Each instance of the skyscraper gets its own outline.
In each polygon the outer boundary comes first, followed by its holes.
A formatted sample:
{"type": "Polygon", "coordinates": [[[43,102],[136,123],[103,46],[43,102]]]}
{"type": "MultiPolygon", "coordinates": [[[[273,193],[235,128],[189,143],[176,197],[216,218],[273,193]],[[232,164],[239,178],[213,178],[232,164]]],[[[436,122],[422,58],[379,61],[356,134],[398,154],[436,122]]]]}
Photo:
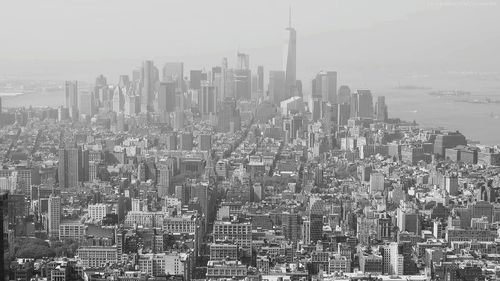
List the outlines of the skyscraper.
{"type": "Polygon", "coordinates": [[[235,96],[237,99],[250,100],[251,98],[251,71],[248,69],[235,69],[234,72],[233,76],[234,86],[235,96]]]}
{"type": "Polygon", "coordinates": [[[351,91],[349,87],[347,85],[343,85],[339,87],[337,101],[338,104],[346,103],[349,104],[350,102],[351,91]]]}
{"type": "Polygon", "coordinates": [[[221,67],[221,72],[220,85],[219,90],[220,100],[222,100],[227,97],[227,92],[226,88],[227,80],[227,75],[228,65],[227,58],[223,58],[222,60],[221,67]]]}
{"type": "Polygon", "coordinates": [[[237,62],[236,69],[242,70],[246,70],[250,69],[249,60],[249,55],[247,54],[238,52],[237,55],[237,62]]]}
{"type": "Polygon", "coordinates": [[[141,111],[145,112],[153,110],[154,96],[154,88],[156,80],[158,73],[157,69],[154,66],[153,61],[149,60],[143,62],[141,73],[141,111]]]}
{"type": "Polygon", "coordinates": [[[77,148],[60,148],[59,151],[59,165],[58,170],[59,188],[74,188],[78,186],[79,174],[79,165],[80,167],[79,158],[79,152],[77,148]]]}
{"type": "Polygon", "coordinates": [[[322,101],[327,102],[333,103],[337,103],[337,72],[333,71],[327,71],[329,72],[322,71],[316,75],[312,82],[312,95],[315,97],[321,97],[322,101]]]}
{"type": "Polygon", "coordinates": [[[48,233],[50,236],[57,237],[59,233],[59,228],[61,217],[61,199],[62,198],[51,195],[49,198],[48,203],[48,233]]]}
{"type": "Polygon", "coordinates": [[[289,16],[289,25],[287,29],[286,27],[287,33],[287,40],[285,45],[284,54],[284,60],[285,66],[284,64],[285,76],[285,99],[297,95],[296,74],[296,43],[297,45],[296,30],[292,27],[291,20],[291,9],[290,7],[289,16]]]}
{"type": "Polygon", "coordinates": [[[202,74],[202,70],[191,70],[190,73],[190,89],[193,89],[198,90],[201,88],[202,74]]]}
{"type": "Polygon", "coordinates": [[[350,113],[351,117],[372,118],[374,117],[373,110],[373,98],[370,90],[357,90],[357,92],[351,94],[350,105],[351,103],[351,108],[350,113]]]}
{"type": "Polygon", "coordinates": [[[7,192],[3,191],[0,194],[0,228],[3,232],[0,238],[0,245],[1,249],[0,256],[0,275],[3,280],[8,280],[8,275],[9,277],[8,271],[4,270],[9,268],[10,267],[5,265],[4,256],[7,246],[6,248],[6,243],[4,241],[4,233],[8,233],[7,229],[8,223],[7,215],[9,196],[7,192]]]}
{"type": "Polygon", "coordinates": [[[78,85],[77,81],[66,81],[65,84],[65,105],[68,110],[69,110],[69,114],[72,119],[76,118],[78,114],[78,85]]]}
{"type": "Polygon", "coordinates": [[[157,108],[159,113],[171,112],[175,111],[176,101],[176,89],[178,85],[176,82],[172,81],[170,82],[161,82],[157,93],[157,108]]]}
{"type": "Polygon", "coordinates": [[[85,91],[80,93],[79,98],[78,108],[79,114],[84,114],[88,116],[92,116],[94,112],[94,96],[92,92],[88,91],[85,91]]]}
{"type": "Polygon", "coordinates": [[[263,93],[264,89],[264,67],[261,65],[259,65],[257,71],[257,92],[262,93],[263,93]]]}
{"type": "Polygon", "coordinates": [[[402,260],[403,260],[402,256],[398,252],[398,245],[396,242],[392,242],[383,246],[383,250],[382,254],[383,260],[383,273],[390,275],[403,275],[403,265],[402,260]]]}
{"type": "Polygon", "coordinates": [[[215,114],[217,111],[216,104],[217,106],[217,89],[214,85],[204,84],[198,94],[198,102],[199,110],[202,115],[202,116],[206,116],[210,114],[215,114]]]}
{"type": "Polygon", "coordinates": [[[176,90],[181,91],[183,91],[184,71],[184,66],[182,62],[166,62],[163,68],[162,74],[162,78],[164,82],[175,82],[176,84],[176,90]]]}
{"type": "Polygon", "coordinates": [[[378,96],[377,100],[376,109],[376,119],[383,122],[387,121],[388,117],[388,113],[386,104],[385,103],[385,96],[378,96]]]}
{"type": "Polygon", "coordinates": [[[310,231],[309,235],[311,243],[317,243],[317,241],[322,239],[323,233],[323,213],[324,215],[323,202],[319,199],[316,200],[310,203],[310,211],[309,215],[310,227],[310,231]]]}
{"type": "Polygon", "coordinates": [[[371,118],[373,118],[373,100],[372,95],[370,90],[358,90],[358,117],[371,118]]]}
{"type": "Polygon", "coordinates": [[[286,75],[284,71],[270,71],[269,76],[268,93],[269,97],[273,104],[279,105],[281,101],[285,99],[286,76],[286,75]]]}

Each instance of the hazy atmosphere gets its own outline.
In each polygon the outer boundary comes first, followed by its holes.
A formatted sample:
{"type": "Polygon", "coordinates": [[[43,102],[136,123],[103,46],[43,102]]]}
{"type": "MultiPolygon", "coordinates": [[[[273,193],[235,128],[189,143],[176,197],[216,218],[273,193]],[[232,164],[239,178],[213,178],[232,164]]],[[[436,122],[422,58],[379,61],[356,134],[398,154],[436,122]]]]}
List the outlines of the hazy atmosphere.
{"type": "Polygon", "coordinates": [[[0,281],[500,281],[500,0],[153,0],[0,0],[0,230],[0,281]]]}
{"type": "MultiPolygon", "coordinates": [[[[159,63],[172,59],[184,61],[187,69],[204,67],[219,62],[222,55],[232,58],[237,49],[250,54],[252,65],[265,64],[269,69],[282,67],[282,46],[285,39],[285,28],[288,24],[288,6],[292,6],[293,25],[298,32],[297,71],[300,79],[309,80],[317,69],[333,69],[350,73],[356,71],[359,75],[374,71],[378,75],[402,72],[417,73],[456,71],[499,72],[500,58],[497,53],[500,47],[500,4],[493,0],[461,1],[420,0],[416,1],[233,1],[137,1],[123,0],[99,1],[95,0],[81,1],[68,0],[36,1],[16,1],[3,1],[1,14],[0,75],[14,77],[30,77],[36,79],[74,79],[91,81],[96,72],[106,74],[113,82],[127,69],[133,68],[145,59],[152,59],[159,63]]],[[[236,62],[230,59],[230,65],[236,62]]]]}

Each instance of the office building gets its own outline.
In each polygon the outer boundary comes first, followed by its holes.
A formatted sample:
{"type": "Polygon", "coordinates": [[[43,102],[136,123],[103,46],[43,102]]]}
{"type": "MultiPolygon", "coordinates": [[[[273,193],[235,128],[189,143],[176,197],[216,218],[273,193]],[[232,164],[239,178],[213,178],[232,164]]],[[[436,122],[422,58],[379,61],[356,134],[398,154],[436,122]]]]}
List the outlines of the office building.
{"type": "Polygon", "coordinates": [[[296,74],[296,57],[297,39],[297,35],[296,30],[292,27],[291,16],[291,10],[290,8],[289,21],[289,26],[286,28],[287,32],[287,40],[284,49],[284,60],[285,82],[285,93],[283,98],[289,98],[298,95],[297,87],[296,74]]]}
{"type": "Polygon", "coordinates": [[[338,90],[337,103],[340,104],[345,104],[343,103],[349,104],[350,102],[351,95],[351,91],[349,87],[346,85],[341,85],[338,90]]]}
{"type": "Polygon", "coordinates": [[[387,106],[385,103],[385,96],[378,96],[377,99],[376,108],[376,112],[375,117],[376,115],[376,120],[384,122],[386,122],[388,118],[388,113],[387,106]]]}
{"type": "Polygon", "coordinates": [[[259,65],[257,69],[257,92],[262,93],[264,92],[264,67],[261,65],[259,65]]]}
{"type": "Polygon", "coordinates": [[[201,88],[202,74],[202,70],[191,70],[190,73],[190,81],[189,88],[195,90],[200,90],[201,88]]]}
{"type": "Polygon", "coordinates": [[[198,142],[199,150],[202,151],[208,151],[212,149],[212,136],[210,135],[204,134],[200,134],[198,137],[198,142]]]}
{"type": "Polygon", "coordinates": [[[157,94],[157,102],[156,104],[158,113],[170,113],[175,111],[176,103],[176,90],[177,84],[174,82],[160,82],[157,94]]]}
{"type": "Polygon", "coordinates": [[[52,196],[52,194],[49,198],[48,203],[48,232],[49,236],[58,237],[61,218],[61,199],[60,197],[52,196]]]}
{"type": "Polygon", "coordinates": [[[467,145],[467,141],[464,135],[463,135],[457,131],[458,132],[448,132],[440,134],[437,135],[434,142],[434,153],[441,157],[444,157],[446,148],[453,148],[459,145],[467,145]]]}
{"type": "Polygon", "coordinates": [[[337,72],[331,71],[322,71],[316,75],[312,82],[312,96],[320,99],[324,102],[337,103],[337,72]]]}
{"type": "Polygon", "coordinates": [[[154,99],[155,85],[158,80],[158,71],[151,60],[147,60],[143,62],[141,70],[141,78],[140,82],[141,88],[141,112],[153,111],[154,107],[154,99]]]}
{"type": "Polygon", "coordinates": [[[176,86],[175,90],[178,91],[182,92],[184,87],[183,82],[184,84],[184,66],[182,62],[167,62],[164,66],[162,72],[162,78],[163,82],[174,82],[176,86]]]}
{"type": "Polygon", "coordinates": [[[385,182],[385,178],[384,174],[380,173],[372,173],[371,175],[370,173],[370,178],[369,193],[371,194],[375,194],[376,192],[380,192],[384,191],[385,182]]]}
{"type": "Polygon", "coordinates": [[[269,98],[273,104],[278,105],[282,100],[286,99],[285,93],[286,79],[285,72],[283,71],[270,71],[269,75],[268,94],[269,98]]]}
{"type": "Polygon", "coordinates": [[[357,90],[357,99],[356,106],[357,104],[356,113],[356,117],[367,118],[372,118],[374,117],[373,112],[373,100],[372,95],[370,90],[357,90]]]}
{"type": "Polygon", "coordinates": [[[218,121],[217,128],[218,132],[225,132],[236,131],[240,130],[241,124],[241,120],[240,113],[238,109],[236,109],[236,100],[228,98],[221,103],[218,109],[217,120],[218,121]]]}
{"type": "Polygon", "coordinates": [[[65,107],[68,109],[70,118],[75,119],[77,119],[78,115],[78,82],[76,81],[66,81],[65,84],[65,107]]]}
{"type": "Polygon", "coordinates": [[[203,117],[206,117],[212,114],[216,114],[217,112],[217,89],[215,86],[207,84],[208,83],[203,83],[201,89],[198,93],[198,106],[200,113],[203,117]]]}
{"type": "Polygon", "coordinates": [[[182,133],[180,136],[180,150],[187,150],[189,151],[193,149],[193,134],[191,133],[182,133]]]}
{"type": "Polygon", "coordinates": [[[81,164],[79,160],[79,154],[81,153],[78,148],[59,148],[59,155],[58,172],[59,188],[74,188],[78,187],[78,182],[80,178],[79,174],[80,172],[81,164]]]}
{"type": "Polygon", "coordinates": [[[79,95],[79,100],[78,104],[79,114],[82,114],[87,116],[91,116],[94,114],[95,108],[94,96],[92,92],[86,91],[82,91],[79,95]]]}
{"type": "Polygon", "coordinates": [[[382,251],[383,274],[387,275],[396,276],[403,274],[403,257],[399,253],[398,249],[398,245],[396,242],[392,242],[383,246],[382,251]]]}
{"type": "Polygon", "coordinates": [[[88,207],[88,213],[90,218],[96,221],[101,221],[109,212],[110,214],[110,209],[106,204],[100,203],[98,204],[89,204],[88,207]]]}

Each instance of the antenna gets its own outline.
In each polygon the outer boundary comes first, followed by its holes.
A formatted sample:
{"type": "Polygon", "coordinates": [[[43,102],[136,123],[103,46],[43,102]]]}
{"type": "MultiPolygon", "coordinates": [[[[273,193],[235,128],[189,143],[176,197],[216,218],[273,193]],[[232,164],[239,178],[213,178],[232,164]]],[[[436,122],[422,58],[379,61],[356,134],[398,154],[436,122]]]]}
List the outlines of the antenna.
{"type": "Polygon", "coordinates": [[[291,25],[292,22],[291,17],[291,5],[290,3],[289,10],[289,27],[290,29],[292,27],[292,23],[291,25]]]}

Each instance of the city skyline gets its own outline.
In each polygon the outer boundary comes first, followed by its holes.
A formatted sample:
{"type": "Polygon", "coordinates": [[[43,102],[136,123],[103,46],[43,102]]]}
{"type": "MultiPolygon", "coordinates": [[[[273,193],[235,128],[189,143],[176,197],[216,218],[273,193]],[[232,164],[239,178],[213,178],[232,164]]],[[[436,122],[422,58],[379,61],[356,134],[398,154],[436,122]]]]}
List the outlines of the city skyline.
{"type": "MultiPolygon", "coordinates": [[[[42,78],[52,78],[91,81],[90,69],[100,68],[107,77],[117,77],[120,68],[131,67],[147,58],[162,64],[166,61],[184,61],[187,69],[197,68],[216,63],[222,56],[230,57],[237,48],[252,55],[255,64],[277,69],[282,65],[282,28],[288,21],[287,9],[290,3],[294,10],[294,25],[300,32],[301,46],[298,50],[298,79],[304,79],[313,75],[318,68],[336,68],[345,72],[365,67],[370,68],[387,68],[393,71],[407,71],[411,70],[425,72],[438,66],[445,71],[471,71],[484,72],[496,70],[494,51],[500,42],[496,39],[496,12],[499,8],[497,1],[482,0],[474,3],[463,0],[444,2],[430,1],[387,1],[377,4],[364,1],[345,2],[339,1],[318,1],[317,6],[326,8],[317,11],[313,21],[307,19],[311,7],[299,1],[274,1],[266,10],[261,2],[254,2],[253,8],[256,15],[261,15],[262,21],[248,19],[249,14],[237,9],[228,16],[242,19],[223,28],[218,21],[212,21],[215,28],[202,32],[201,37],[208,36],[213,39],[204,42],[218,45],[203,44],[203,48],[191,40],[199,36],[185,37],[199,33],[197,24],[180,24],[184,29],[193,31],[179,34],[168,25],[154,21],[159,17],[151,17],[135,26],[123,20],[125,15],[133,16],[132,10],[139,16],[146,12],[155,13],[163,4],[153,1],[150,6],[131,1],[124,2],[121,14],[117,16],[112,1],[100,4],[102,11],[91,10],[91,2],[85,3],[55,1],[46,6],[39,7],[40,13],[33,14],[28,10],[21,13],[19,4],[9,4],[13,14],[20,14],[17,18],[4,17],[2,24],[13,25],[27,32],[23,38],[17,37],[10,30],[2,30],[0,34],[7,44],[0,46],[0,73],[11,76],[19,75],[42,78]],[[64,19],[55,10],[65,11],[73,7],[79,7],[81,12],[74,19],[68,18],[65,26],[57,35],[56,22],[64,19]],[[141,34],[148,37],[130,40],[129,31],[148,23],[153,31],[141,34]],[[101,26],[90,33],[91,23],[83,25],[78,22],[83,16],[94,17],[103,21],[101,26]],[[29,15],[41,23],[30,30],[19,20],[29,15]],[[72,48],[61,48],[60,36],[66,36],[76,43],[72,48]],[[158,26],[163,26],[170,36],[154,36],[162,33],[158,26]],[[465,27],[461,18],[475,19],[465,27]],[[439,40],[439,35],[447,29],[446,40],[439,40]],[[162,38],[176,38],[173,45],[162,38]],[[43,29],[34,36],[28,36],[36,29],[43,29]],[[481,29],[483,36],[477,36],[476,29],[481,29]],[[365,7],[374,13],[367,13],[360,7],[365,7]],[[114,21],[107,21],[106,11],[114,21]],[[131,47],[143,41],[142,47],[131,47]],[[44,44],[35,44],[34,37],[44,44]],[[384,51],[390,48],[391,57],[384,51]],[[315,54],[329,54],[320,58],[315,54]],[[356,17],[351,17],[353,11],[357,11],[356,17]],[[400,40],[390,41],[396,35],[400,40]],[[423,42],[432,42],[432,48],[428,45],[423,42]],[[464,42],[464,36],[470,39],[464,42]]],[[[180,3],[167,8],[189,11],[180,3]]],[[[195,23],[211,13],[207,13],[194,18],[195,23]]],[[[238,5],[231,2],[221,2],[219,5],[238,5]]],[[[220,10],[208,8],[215,16],[220,10]]]]}
{"type": "Polygon", "coordinates": [[[499,23],[497,1],[490,0],[357,1],[241,0],[199,1],[76,0],[22,1],[5,5],[8,11],[0,20],[0,38],[7,40],[0,47],[0,223],[3,233],[0,245],[1,281],[342,281],[491,281],[500,277],[500,131],[496,130],[500,123],[499,23]]]}

